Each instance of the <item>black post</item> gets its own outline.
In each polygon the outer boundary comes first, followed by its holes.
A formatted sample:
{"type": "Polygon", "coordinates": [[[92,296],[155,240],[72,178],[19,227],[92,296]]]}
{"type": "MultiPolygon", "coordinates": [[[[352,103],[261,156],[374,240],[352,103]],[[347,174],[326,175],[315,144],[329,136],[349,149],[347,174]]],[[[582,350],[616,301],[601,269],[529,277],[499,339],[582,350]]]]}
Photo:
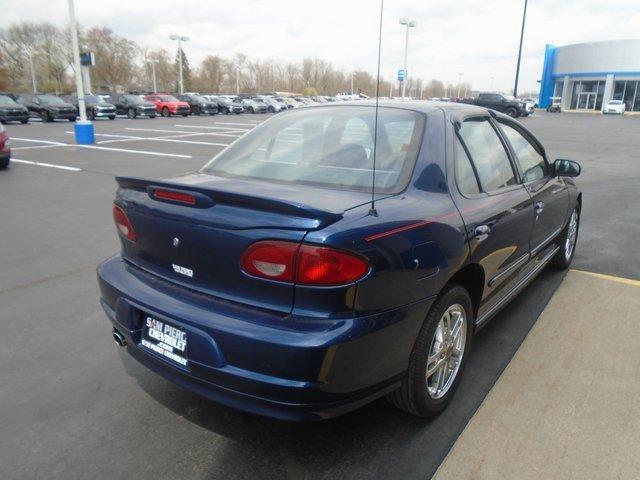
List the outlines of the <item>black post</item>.
{"type": "Polygon", "coordinates": [[[518,55],[515,79],[514,89],[513,96],[517,97],[520,64],[521,62],[521,57],[523,41],[524,31],[526,18],[527,6],[527,0],[525,0],[521,31],[520,41],[518,55]]]}

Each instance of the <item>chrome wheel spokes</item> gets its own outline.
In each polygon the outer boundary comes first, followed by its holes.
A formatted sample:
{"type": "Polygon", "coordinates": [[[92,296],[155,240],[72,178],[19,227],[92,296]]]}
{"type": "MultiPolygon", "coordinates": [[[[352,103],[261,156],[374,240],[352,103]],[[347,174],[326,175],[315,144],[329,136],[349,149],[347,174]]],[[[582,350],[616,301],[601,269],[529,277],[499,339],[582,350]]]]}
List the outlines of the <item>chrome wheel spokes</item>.
{"type": "Polygon", "coordinates": [[[565,258],[567,261],[571,259],[575,245],[577,237],[578,223],[578,217],[577,210],[573,210],[567,229],[567,234],[564,247],[565,252],[565,258]]]}
{"type": "Polygon", "coordinates": [[[461,305],[455,304],[449,307],[440,318],[433,337],[427,361],[426,379],[428,394],[435,399],[439,399],[447,393],[455,379],[463,358],[466,340],[467,322],[465,311],[461,305]]]}

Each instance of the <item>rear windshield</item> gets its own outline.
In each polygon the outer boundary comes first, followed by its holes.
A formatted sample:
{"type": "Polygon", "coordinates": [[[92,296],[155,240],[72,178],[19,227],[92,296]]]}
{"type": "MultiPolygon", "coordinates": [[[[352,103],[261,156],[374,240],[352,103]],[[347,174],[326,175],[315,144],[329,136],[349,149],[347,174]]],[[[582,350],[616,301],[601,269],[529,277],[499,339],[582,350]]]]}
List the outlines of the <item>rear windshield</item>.
{"type": "MultiPolygon", "coordinates": [[[[371,191],[374,135],[375,108],[371,106],[332,106],[328,107],[302,109],[275,117],[256,128],[218,155],[202,169],[203,173],[294,184],[305,184],[323,187],[362,191],[371,191]]],[[[402,109],[380,107],[378,118],[375,191],[382,193],[397,193],[406,187],[417,157],[424,127],[424,117],[416,112],[402,109]]]]}

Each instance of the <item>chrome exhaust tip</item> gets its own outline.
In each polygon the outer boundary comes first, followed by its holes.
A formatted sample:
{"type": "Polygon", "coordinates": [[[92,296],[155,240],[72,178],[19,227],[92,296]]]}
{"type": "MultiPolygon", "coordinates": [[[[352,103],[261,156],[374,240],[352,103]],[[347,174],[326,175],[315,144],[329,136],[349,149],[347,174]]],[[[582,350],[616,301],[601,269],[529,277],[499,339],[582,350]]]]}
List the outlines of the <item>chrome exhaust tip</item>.
{"type": "Polygon", "coordinates": [[[125,338],[118,330],[114,329],[112,334],[115,344],[119,346],[119,347],[123,347],[126,346],[126,340],[125,338]]]}

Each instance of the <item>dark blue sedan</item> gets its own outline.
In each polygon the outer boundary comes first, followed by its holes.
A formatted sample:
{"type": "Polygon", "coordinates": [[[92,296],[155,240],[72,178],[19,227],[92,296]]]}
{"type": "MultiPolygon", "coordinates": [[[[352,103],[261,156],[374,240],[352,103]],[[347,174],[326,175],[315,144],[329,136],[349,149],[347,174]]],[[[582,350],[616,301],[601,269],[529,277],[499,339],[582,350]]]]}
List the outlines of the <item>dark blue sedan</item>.
{"type": "Polygon", "coordinates": [[[166,180],[120,177],[113,212],[123,250],[98,267],[102,306],[113,326],[114,339],[139,361],[170,381],[223,404],[254,413],[283,419],[312,420],[338,415],[385,395],[398,407],[419,416],[431,416],[443,410],[456,390],[475,332],[521,291],[547,264],[566,269],[573,259],[583,198],[572,178],[580,174],[580,165],[568,160],[549,161],[543,147],[525,127],[503,115],[471,105],[399,102],[381,103],[377,117],[374,103],[357,102],[297,109],[267,120],[218,155],[198,172],[166,180]]]}

